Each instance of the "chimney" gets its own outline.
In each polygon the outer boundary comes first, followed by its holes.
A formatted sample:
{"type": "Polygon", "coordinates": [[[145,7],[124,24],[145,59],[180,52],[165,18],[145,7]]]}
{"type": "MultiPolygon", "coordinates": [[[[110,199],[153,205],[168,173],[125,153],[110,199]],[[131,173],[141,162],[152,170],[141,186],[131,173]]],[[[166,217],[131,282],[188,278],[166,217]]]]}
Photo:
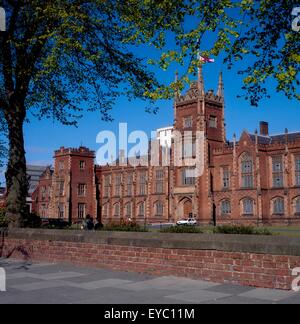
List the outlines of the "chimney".
{"type": "Polygon", "coordinates": [[[269,136],[269,126],[268,122],[261,121],[260,124],[260,135],[267,136],[269,136]]]}

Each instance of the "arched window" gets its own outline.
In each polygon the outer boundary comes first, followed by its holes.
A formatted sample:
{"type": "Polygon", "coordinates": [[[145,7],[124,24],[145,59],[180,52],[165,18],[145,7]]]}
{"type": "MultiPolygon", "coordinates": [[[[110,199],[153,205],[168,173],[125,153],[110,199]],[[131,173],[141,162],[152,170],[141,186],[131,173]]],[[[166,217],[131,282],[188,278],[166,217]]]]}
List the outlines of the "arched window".
{"type": "Polygon", "coordinates": [[[280,197],[273,199],[273,214],[276,215],[283,215],[284,213],[284,199],[280,197]]]}
{"type": "Polygon", "coordinates": [[[120,217],[120,205],[118,202],[116,205],[115,203],[114,210],[114,216],[116,217],[120,217]]]}
{"type": "Polygon", "coordinates": [[[140,217],[144,217],[145,215],[145,202],[141,202],[138,206],[138,216],[140,217]]]}
{"type": "Polygon", "coordinates": [[[103,217],[108,217],[109,207],[108,203],[107,203],[103,205],[102,209],[103,217]]]}
{"type": "Polygon", "coordinates": [[[246,215],[253,215],[254,213],[254,200],[250,198],[245,198],[243,201],[243,214],[246,215]]]}
{"type": "Polygon", "coordinates": [[[154,206],[155,210],[155,215],[157,216],[161,216],[163,215],[164,207],[162,202],[161,201],[157,201],[159,202],[156,202],[154,206]]]}
{"type": "Polygon", "coordinates": [[[252,158],[248,153],[244,153],[241,157],[241,184],[242,188],[253,188],[254,183],[253,178],[253,162],[252,158]]]}
{"type": "Polygon", "coordinates": [[[231,204],[230,200],[223,200],[221,203],[221,214],[224,215],[231,214],[231,204]]]}
{"type": "Polygon", "coordinates": [[[300,197],[298,197],[294,199],[294,210],[295,214],[300,215],[300,197]]]}
{"type": "Polygon", "coordinates": [[[132,216],[132,205],[130,201],[129,203],[127,203],[125,207],[126,217],[128,217],[128,218],[132,216]]]}

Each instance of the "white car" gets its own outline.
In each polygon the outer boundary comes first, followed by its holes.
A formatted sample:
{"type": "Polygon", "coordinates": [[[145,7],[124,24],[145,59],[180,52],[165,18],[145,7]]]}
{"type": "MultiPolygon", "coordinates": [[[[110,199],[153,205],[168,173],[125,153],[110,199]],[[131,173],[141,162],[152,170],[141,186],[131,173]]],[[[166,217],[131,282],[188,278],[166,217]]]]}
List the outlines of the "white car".
{"type": "Polygon", "coordinates": [[[197,225],[197,221],[193,218],[188,218],[190,219],[186,219],[178,221],[177,222],[176,224],[179,225],[188,225],[193,226],[197,225]]]}

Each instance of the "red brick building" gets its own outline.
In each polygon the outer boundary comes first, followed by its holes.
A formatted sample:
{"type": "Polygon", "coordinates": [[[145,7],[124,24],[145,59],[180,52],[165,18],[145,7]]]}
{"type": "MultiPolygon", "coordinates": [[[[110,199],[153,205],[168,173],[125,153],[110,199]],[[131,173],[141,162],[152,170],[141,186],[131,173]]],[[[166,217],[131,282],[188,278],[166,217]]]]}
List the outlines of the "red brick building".
{"type": "Polygon", "coordinates": [[[141,223],[173,222],[190,216],[196,218],[201,224],[220,223],[238,223],[273,224],[300,223],[300,133],[291,133],[287,131],[283,134],[273,136],[269,134],[267,122],[261,122],[260,131],[252,134],[245,131],[239,140],[235,136],[232,142],[226,140],[224,113],[224,95],[222,75],[220,75],[217,92],[211,91],[205,92],[201,70],[197,82],[193,83],[185,95],[177,95],[174,104],[174,121],[173,134],[183,134],[183,142],[189,133],[190,141],[190,154],[186,154],[186,147],[182,150],[176,149],[177,139],[173,135],[171,147],[159,146],[159,164],[154,166],[150,163],[152,150],[147,157],[135,157],[135,162],[142,161],[131,166],[119,160],[115,165],[94,166],[94,153],[85,148],[73,149],[62,148],[55,153],[55,166],[53,171],[47,170],[41,178],[40,183],[34,195],[34,208],[41,215],[52,217],[59,217],[76,221],[84,217],[88,214],[101,219],[103,223],[114,222],[129,218],[141,223]],[[203,173],[199,176],[191,176],[189,171],[193,169],[188,162],[191,158],[203,157],[203,173]],[[198,131],[204,133],[204,140],[201,144],[196,140],[198,131]],[[178,160],[182,163],[179,167],[178,160]]]}

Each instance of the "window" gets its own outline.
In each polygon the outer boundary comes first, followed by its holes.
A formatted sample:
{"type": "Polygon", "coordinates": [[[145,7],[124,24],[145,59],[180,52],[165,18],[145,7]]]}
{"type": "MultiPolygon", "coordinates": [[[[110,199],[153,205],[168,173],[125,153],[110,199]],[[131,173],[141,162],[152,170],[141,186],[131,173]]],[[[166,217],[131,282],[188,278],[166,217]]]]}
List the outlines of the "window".
{"type": "Polygon", "coordinates": [[[59,169],[60,171],[64,170],[64,161],[60,161],[59,164],[59,169]]]}
{"type": "Polygon", "coordinates": [[[138,216],[140,217],[144,217],[145,215],[145,202],[143,202],[139,204],[138,207],[138,216]]]}
{"type": "Polygon", "coordinates": [[[122,176],[119,174],[115,176],[115,195],[116,197],[120,197],[121,195],[121,188],[122,176]]]}
{"type": "Polygon", "coordinates": [[[298,156],[296,156],[295,159],[295,172],[296,186],[300,186],[300,155],[298,156]]]}
{"type": "Polygon", "coordinates": [[[65,218],[64,217],[64,204],[59,204],[58,209],[58,217],[61,219],[65,218]]]}
{"type": "Polygon", "coordinates": [[[47,192],[47,187],[43,186],[41,188],[42,200],[45,200],[47,192]]]}
{"type": "Polygon", "coordinates": [[[273,157],[272,159],[272,163],[273,181],[273,187],[279,188],[277,187],[283,187],[283,166],[282,157],[273,157]]]}
{"type": "Polygon", "coordinates": [[[147,177],[146,172],[142,172],[141,174],[140,172],[140,179],[139,177],[140,182],[139,187],[139,194],[142,195],[146,195],[147,191],[147,177]]]}
{"type": "Polygon", "coordinates": [[[108,175],[104,177],[104,197],[107,197],[105,198],[109,197],[110,185],[110,176],[108,175]]]}
{"type": "Polygon", "coordinates": [[[188,186],[195,185],[195,169],[187,168],[182,170],[182,185],[184,186],[188,186]]]}
{"type": "Polygon", "coordinates": [[[86,162],[84,161],[80,161],[79,164],[80,170],[84,170],[86,167],[86,162]]]}
{"type": "Polygon", "coordinates": [[[132,196],[133,192],[133,174],[128,174],[127,177],[127,196],[132,196]]]}
{"type": "Polygon", "coordinates": [[[253,164],[252,159],[248,154],[244,154],[241,159],[241,170],[242,176],[241,174],[242,182],[242,188],[253,188],[253,164]]]}
{"type": "Polygon", "coordinates": [[[78,196],[85,197],[86,195],[86,184],[79,184],[78,187],[78,196]]]}
{"type": "Polygon", "coordinates": [[[108,217],[108,206],[109,208],[108,204],[104,204],[106,205],[103,205],[102,210],[103,217],[106,218],[108,217]]]}
{"type": "Polygon", "coordinates": [[[60,181],[59,184],[59,196],[63,196],[64,194],[64,181],[60,181]]]}
{"type": "Polygon", "coordinates": [[[41,217],[45,218],[46,216],[47,218],[47,208],[46,204],[42,204],[41,207],[40,211],[41,217]]]}
{"type": "Polygon", "coordinates": [[[155,176],[156,181],[155,186],[155,193],[158,194],[162,194],[164,191],[164,171],[162,170],[157,170],[155,175],[156,177],[155,176]]]}
{"type": "Polygon", "coordinates": [[[164,207],[162,202],[158,201],[160,202],[156,202],[155,205],[155,215],[158,216],[163,216],[164,207]]]}
{"type": "Polygon", "coordinates": [[[282,198],[277,198],[273,200],[273,214],[278,215],[284,214],[284,199],[282,198]]]}
{"type": "Polygon", "coordinates": [[[120,205],[121,204],[117,203],[114,208],[114,216],[116,217],[120,217],[120,205]]]}
{"type": "Polygon", "coordinates": [[[196,156],[196,140],[190,137],[185,136],[183,143],[183,158],[192,158],[196,156]]]}
{"type": "Polygon", "coordinates": [[[243,200],[243,214],[246,215],[253,215],[254,213],[254,201],[251,199],[249,198],[247,198],[243,200]]]}
{"type": "Polygon", "coordinates": [[[294,202],[295,214],[300,214],[300,197],[296,198],[294,202]]]}
{"type": "Polygon", "coordinates": [[[217,117],[215,116],[209,116],[209,128],[217,128],[217,117]]]}
{"type": "Polygon", "coordinates": [[[231,202],[229,200],[225,200],[221,202],[221,211],[222,215],[231,214],[231,202]]]}
{"type": "Polygon", "coordinates": [[[229,189],[230,185],[230,174],[229,169],[228,167],[224,167],[222,168],[223,184],[223,189],[229,189]]]}
{"type": "Polygon", "coordinates": [[[86,216],[86,205],[82,203],[79,203],[78,206],[78,219],[84,219],[86,216]]]}
{"type": "Polygon", "coordinates": [[[126,217],[129,218],[132,216],[132,205],[130,201],[128,204],[127,202],[125,209],[126,213],[126,217]]]}
{"type": "Polygon", "coordinates": [[[192,128],[192,118],[190,115],[189,117],[185,117],[184,120],[184,128],[192,128]]]}

